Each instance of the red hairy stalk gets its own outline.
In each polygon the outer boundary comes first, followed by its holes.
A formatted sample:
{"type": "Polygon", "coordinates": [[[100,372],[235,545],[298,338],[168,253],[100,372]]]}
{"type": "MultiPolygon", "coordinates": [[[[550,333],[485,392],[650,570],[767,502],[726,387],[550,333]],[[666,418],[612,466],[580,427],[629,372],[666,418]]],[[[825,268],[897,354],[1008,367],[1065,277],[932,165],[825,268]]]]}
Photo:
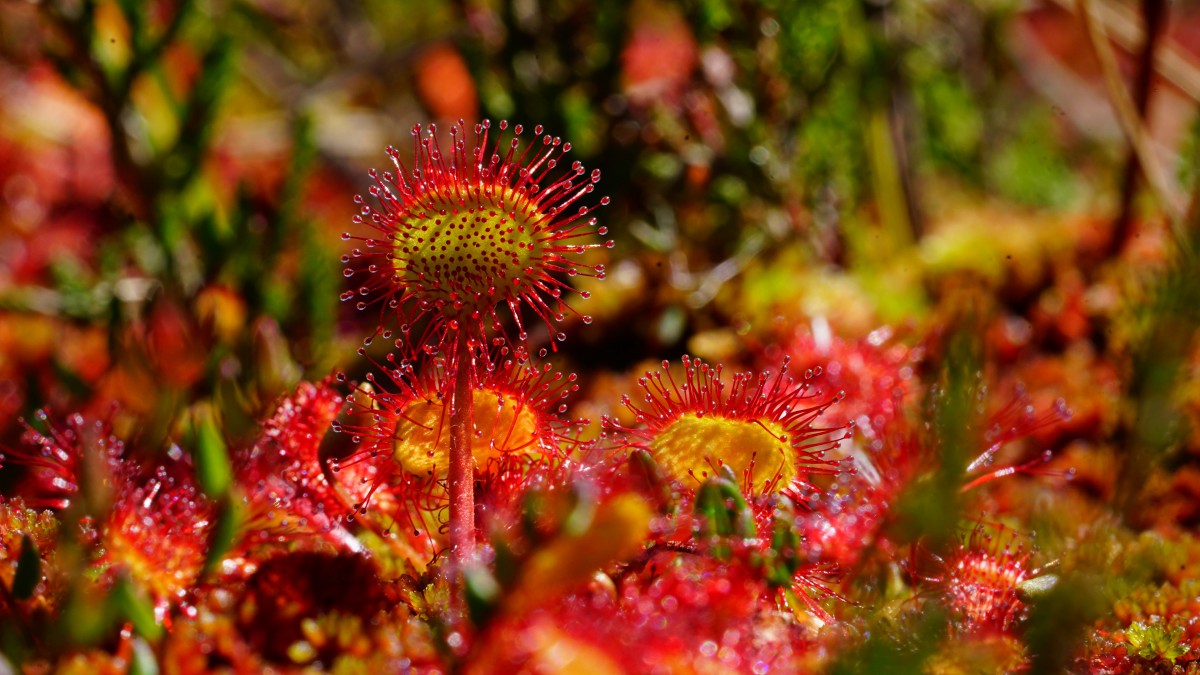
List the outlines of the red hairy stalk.
{"type": "Polygon", "coordinates": [[[466,363],[471,357],[466,334],[460,333],[457,352],[454,362],[454,374],[455,388],[451,405],[449,467],[450,519],[450,541],[454,556],[461,561],[471,560],[474,553],[475,525],[474,518],[474,483],[471,435],[474,429],[473,402],[471,375],[466,363]]]}

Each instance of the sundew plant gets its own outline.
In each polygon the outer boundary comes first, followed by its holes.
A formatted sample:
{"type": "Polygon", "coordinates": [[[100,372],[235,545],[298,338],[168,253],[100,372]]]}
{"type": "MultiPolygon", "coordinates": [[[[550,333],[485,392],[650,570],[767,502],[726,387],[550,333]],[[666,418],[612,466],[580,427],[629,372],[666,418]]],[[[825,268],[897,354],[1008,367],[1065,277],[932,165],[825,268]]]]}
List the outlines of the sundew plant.
{"type": "MultiPolygon", "coordinates": [[[[521,125],[508,145],[488,145],[489,120],[475,125],[472,140],[462,120],[450,128],[449,153],[444,155],[432,124],[425,135],[419,125],[412,130],[417,149],[410,174],[391,147],[389,151],[397,172],[371,173],[378,183],[369,190],[379,207],[364,205],[356,221],[377,231],[343,260],[366,264],[345,269],[346,278],[366,277],[357,291],[346,291],[343,300],[376,295],[399,324],[397,380],[428,367],[419,361],[414,367],[408,354],[430,355],[447,375],[423,393],[427,399],[441,399],[441,406],[416,420],[399,411],[395,428],[367,430],[394,438],[396,456],[406,454],[427,460],[426,474],[444,474],[450,501],[450,538],[455,558],[469,557],[474,547],[473,467],[488,457],[503,459],[515,452],[556,452],[555,443],[536,442],[544,431],[525,409],[538,391],[504,392],[480,386],[482,372],[525,366],[528,333],[520,317],[527,308],[540,318],[558,342],[566,338],[554,326],[573,310],[562,296],[574,290],[557,277],[585,273],[603,279],[603,265],[582,265],[572,259],[600,245],[585,242],[598,228],[586,202],[600,178],[599,170],[588,173],[578,161],[556,172],[572,146],[536,127],[534,146],[520,144],[521,125]],[[496,312],[497,304],[510,311],[517,333],[509,338],[496,312]],[[490,424],[477,425],[474,402],[481,395],[490,424]],[[485,444],[474,440],[494,426],[485,444]],[[498,348],[499,358],[488,358],[498,348]]],[[[377,333],[388,339],[394,332],[381,326],[377,333]]],[[[509,127],[503,120],[497,126],[501,134],[509,127]]],[[[359,299],[359,310],[371,303],[359,299]]]]}
{"type": "Polygon", "coordinates": [[[1162,1],[1016,6],[995,3],[501,0],[487,3],[48,0],[0,5],[0,672],[765,673],[995,672],[1188,673],[1199,660],[1200,388],[1200,209],[1197,14],[1162,1]]]}

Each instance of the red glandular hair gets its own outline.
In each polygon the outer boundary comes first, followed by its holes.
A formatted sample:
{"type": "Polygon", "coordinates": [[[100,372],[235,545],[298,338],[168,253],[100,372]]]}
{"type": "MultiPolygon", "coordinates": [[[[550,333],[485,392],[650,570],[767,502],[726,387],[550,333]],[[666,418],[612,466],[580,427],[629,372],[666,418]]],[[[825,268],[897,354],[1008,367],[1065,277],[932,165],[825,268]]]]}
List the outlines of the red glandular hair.
{"type": "Polygon", "coordinates": [[[1005,526],[979,520],[945,556],[932,554],[920,544],[913,544],[909,557],[900,563],[914,581],[921,599],[937,598],[946,608],[952,636],[977,638],[1001,635],[1016,636],[1016,630],[1029,611],[1021,595],[1021,585],[1040,573],[1031,564],[1033,553],[1018,533],[1005,526]]]}
{"type": "MultiPolygon", "coordinates": [[[[377,233],[366,238],[346,233],[342,238],[362,243],[343,258],[346,276],[359,286],[342,294],[344,302],[355,299],[362,310],[374,300],[395,313],[404,339],[397,341],[397,347],[439,353],[463,331],[472,345],[487,344],[483,337],[503,330],[497,306],[507,306],[522,342],[527,334],[521,318],[522,306],[529,308],[561,340],[552,324],[575,312],[562,296],[572,290],[560,277],[582,275],[603,276],[603,267],[571,259],[603,244],[589,242],[593,236],[607,234],[590,214],[596,205],[608,204],[607,196],[592,202],[591,195],[601,175],[597,169],[589,174],[579,162],[560,167],[571,146],[535,127],[536,141],[521,145],[522,125],[513,128],[515,137],[505,144],[498,138],[509,126],[501,121],[497,135],[487,120],[473,126],[473,134],[462,120],[450,128],[450,146],[444,150],[434,125],[413,127],[414,155],[410,171],[394,147],[386,150],[398,172],[370,172],[376,184],[369,189],[374,205],[357,196],[360,212],[354,223],[371,227],[377,233]],[[420,335],[410,334],[421,323],[425,327],[420,335]]],[[[387,338],[393,333],[381,326],[377,332],[387,338]]]]}
{"type": "Polygon", "coordinates": [[[784,352],[797,368],[819,371],[813,380],[827,389],[846,393],[843,402],[829,411],[827,419],[856,423],[856,432],[872,446],[868,448],[872,456],[888,450],[872,442],[885,435],[893,420],[904,417],[905,408],[914,402],[919,392],[915,369],[921,352],[891,341],[892,332],[882,327],[863,339],[849,340],[823,333],[816,335],[808,331],[800,332],[784,347],[784,352]]]}
{"type": "Polygon", "coordinates": [[[976,476],[965,484],[963,489],[968,490],[996,479],[1019,473],[1032,474],[1061,475],[1053,471],[1042,471],[1037,468],[1052,458],[1048,450],[1025,462],[994,468],[995,454],[1006,445],[1034,435],[1044,429],[1069,419],[1071,412],[1063,399],[1056,399],[1048,409],[1038,411],[1033,403],[1032,398],[1022,385],[1015,385],[1010,399],[988,418],[982,437],[983,451],[967,466],[967,474],[976,476]]]}
{"type": "MultiPolygon", "coordinates": [[[[174,446],[162,462],[146,465],[126,456],[124,447],[104,421],[89,421],[79,415],[72,415],[61,425],[42,412],[38,417],[49,430],[44,434],[30,428],[25,437],[26,446],[8,454],[9,459],[32,469],[23,491],[30,501],[46,507],[67,508],[80,491],[86,467],[92,486],[105,485],[111,488],[111,501],[106,512],[95,514],[99,556],[95,561],[104,578],[112,580],[118,572],[127,574],[148,591],[154,601],[157,616],[162,619],[168,606],[185,600],[198,577],[206,558],[213,516],[212,505],[197,488],[189,461],[179,448],[174,446]]],[[[95,495],[97,503],[105,501],[103,496],[95,495]]]]}
{"type": "Polygon", "coordinates": [[[308,533],[316,533],[340,548],[357,549],[356,541],[346,532],[343,523],[352,510],[338,495],[325,476],[319,455],[321,442],[345,401],[328,379],[317,383],[301,382],[293,393],[280,401],[273,415],[264,424],[260,435],[254,444],[234,457],[237,481],[244,489],[251,507],[251,525],[261,537],[293,538],[308,533]]]}
{"type": "Polygon", "coordinates": [[[852,566],[874,541],[895,500],[914,477],[933,466],[930,453],[919,441],[909,417],[920,392],[914,371],[920,352],[889,342],[891,333],[881,328],[862,340],[846,340],[833,336],[801,332],[785,347],[785,353],[799,365],[817,372],[813,379],[824,387],[845,392],[844,400],[826,414],[831,423],[855,423],[855,434],[841,445],[840,452],[852,461],[855,471],[842,474],[820,497],[814,510],[801,518],[809,556],[852,566]]]}
{"type": "Polygon", "coordinates": [[[104,552],[98,562],[110,573],[123,571],[148,590],[155,603],[156,614],[161,621],[169,605],[187,601],[206,559],[213,522],[213,506],[195,485],[189,465],[181,461],[154,466],[151,470],[136,469],[128,463],[120,473],[111,510],[101,526],[101,541],[104,552]]]}
{"type": "Polygon", "coordinates": [[[980,523],[945,562],[943,575],[937,581],[947,603],[954,629],[961,634],[1009,633],[1027,613],[1027,607],[1018,594],[1020,584],[1034,575],[1029,564],[1032,554],[1023,546],[1017,543],[1015,533],[1002,527],[994,534],[988,533],[980,523]]]}
{"type": "MultiPolygon", "coordinates": [[[[859,342],[834,337],[821,340],[802,333],[787,348],[799,364],[826,364],[817,382],[846,391],[846,400],[826,415],[834,422],[849,418],[857,422],[855,437],[841,447],[853,460],[856,471],[838,477],[837,482],[821,496],[820,502],[802,525],[811,556],[854,565],[867,550],[888,550],[888,545],[877,537],[896,499],[915,478],[937,467],[937,439],[915,427],[912,420],[920,393],[912,371],[921,352],[888,342],[889,333],[881,329],[859,342]]],[[[1050,456],[1047,451],[1030,460],[994,467],[995,455],[1006,445],[1028,437],[1071,416],[1061,399],[1045,410],[1036,410],[1028,393],[1018,386],[1009,400],[979,423],[979,454],[970,462],[963,478],[963,492],[1015,473],[1058,475],[1040,468],[1050,456]]],[[[980,384],[979,398],[986,401],[988,390],[980,384]]]]}
{"type": "Polygon", "coordinates": [[[22,497],[28,508],[61,510],[69,507],[71,498],[78,492],[82,469],[81,464],[85,457],[99,463],[95,469],[103,474],[115,470],[120,464],[125,450],[123,441],[114,436],[107,422],[100,420],[87,420],[80,414],[69,415],[63,423],[52,419],[46,411],[40,409],[36,414],[37,420],[48,430],[43,434],[26,423],[26,430],[22,437],[22,444],[0,455],[0,466],[21,467],[25,472],[18,482],[14,494],[22,497]]]}
{"type": "Polygon", "coordinates": [[[814,631],[777,606],[770,591],[754,570],[737,562],[724,562],[706,556],[664,553],[660,565],[649,565],[638,578],[624,577],[617,593],[605,593],[598,587],[589,592],[565,597],[556,607],[525,616],[522,621],[496,627],[484,652],[499,671],[520,672],[523,666],[531,671],[548,662],[556,652],[578,656],[597,666],[597,672],[803,672],[804,659],[816,643],[814,631]]]}

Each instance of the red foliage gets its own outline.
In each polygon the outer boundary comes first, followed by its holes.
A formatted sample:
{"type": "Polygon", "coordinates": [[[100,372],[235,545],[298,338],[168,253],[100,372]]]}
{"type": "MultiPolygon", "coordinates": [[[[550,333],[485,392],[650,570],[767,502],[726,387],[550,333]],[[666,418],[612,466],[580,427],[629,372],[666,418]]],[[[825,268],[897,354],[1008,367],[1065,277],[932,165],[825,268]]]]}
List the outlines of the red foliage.
{"type": "Polygon", "coordinates": [[[252,525],[261,537],[278,536],[290,538],[302,533],[318,533],[339,547],[357,551],[362,546],[344,529],[344,520],[353,512],[328,481],[323,471],[319,451],[321,442],[344,403],[328,379],[315,384],[302,382],[292,395],[281,400],[272,417],[265,422],[259,439],[250,447],[234,456],[237,481],[246,492],[252,508],[252,525]]]}

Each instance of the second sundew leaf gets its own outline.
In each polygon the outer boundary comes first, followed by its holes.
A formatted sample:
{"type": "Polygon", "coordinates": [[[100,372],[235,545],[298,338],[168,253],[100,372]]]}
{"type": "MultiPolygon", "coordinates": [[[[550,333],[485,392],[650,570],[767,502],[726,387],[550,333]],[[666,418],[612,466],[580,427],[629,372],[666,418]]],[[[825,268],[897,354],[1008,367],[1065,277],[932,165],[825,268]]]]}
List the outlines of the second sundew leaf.
{"type": "Polygon", "coordinates": [[[560,534],[530,556],[506,600],[508,611],[520,613],[549,601],[574,587],[591,579],[595,572],[615,563],[628,559],[640,550],[649,531],[652,514],[650,506],[639,495],[623,494],[599,506],[590,526],[578,535],[560,534]]]}

